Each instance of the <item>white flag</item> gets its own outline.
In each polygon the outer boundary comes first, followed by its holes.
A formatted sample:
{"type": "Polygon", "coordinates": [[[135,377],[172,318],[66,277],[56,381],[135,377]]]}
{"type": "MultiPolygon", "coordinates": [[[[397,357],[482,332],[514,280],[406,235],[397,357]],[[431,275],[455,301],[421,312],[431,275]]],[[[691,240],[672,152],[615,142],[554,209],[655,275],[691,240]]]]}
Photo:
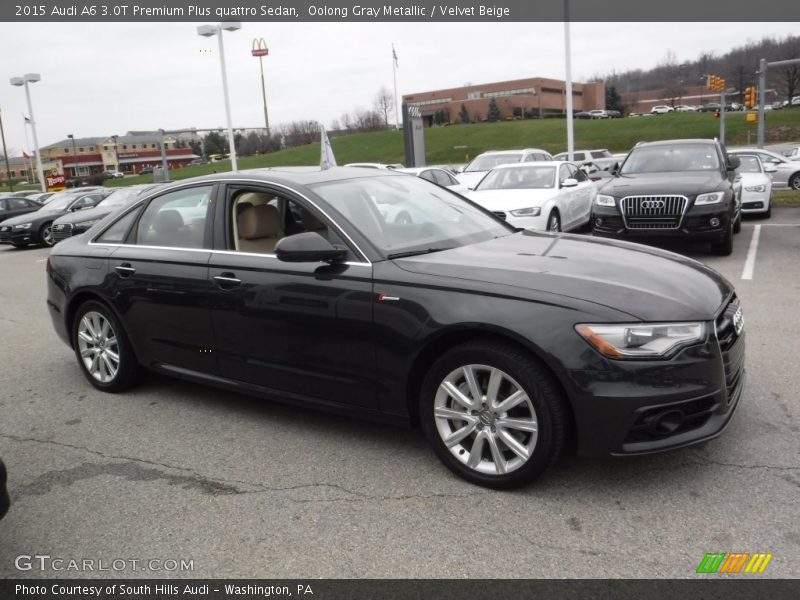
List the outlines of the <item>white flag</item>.
{"type": "Polygon", "coordinates": [[[320,166],[321,170],[325,170],[337,166],[330,142],[325,130],[324,126],[320,123],[321,143],[321,149],[320,166]]]}

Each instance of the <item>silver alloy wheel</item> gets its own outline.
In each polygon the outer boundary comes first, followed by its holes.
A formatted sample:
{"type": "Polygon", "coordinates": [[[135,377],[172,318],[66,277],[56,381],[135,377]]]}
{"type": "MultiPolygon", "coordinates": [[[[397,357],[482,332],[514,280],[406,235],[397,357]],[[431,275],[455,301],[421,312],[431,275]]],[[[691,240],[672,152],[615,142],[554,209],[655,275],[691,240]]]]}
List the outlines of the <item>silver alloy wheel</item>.
{"type": "Polygon", "coordinates": [[[46,225],[42,231],[42,238],[47,246],[54,246],[54,240],[52,232],[52,224],[46,225]]]}
{"type": "Polygon", "coordinates": [[[524,465],[533,454],[538,438],[538,422],[536,413],[530,398],[521,386],[506,373],[499,369],[487,365],[471,364],[457,368],[447,375],[439,385],[434,401],[434,413],[436,428],[443,443],[458,460],[468,467],[483,474],[502,475],[515,471],[524,465]]]}
{"type": "Polygon", "coordinates": [[[800,174],[797,174],[793,176],[789,182],[789,187],[792,189],[796,190],[800,190],[800,174]]]}
{"type": "Polygon", "coordinates": [[[554,212],[555,213],[551,213],[548,226],[548,231],[556,231],[556,232],[560,231],[560,219],[558,214],[554,212]]]}
{"type": "Polygon", "coordinates": [[[120,363],[119,348],[116,335],[109,320],[99,312],[91,311],[82,316],[78,330],[78,343],[80,355],[87,370],[94,379],[102,383],[108,383],[114,380],[118,372],[120,363]]]}

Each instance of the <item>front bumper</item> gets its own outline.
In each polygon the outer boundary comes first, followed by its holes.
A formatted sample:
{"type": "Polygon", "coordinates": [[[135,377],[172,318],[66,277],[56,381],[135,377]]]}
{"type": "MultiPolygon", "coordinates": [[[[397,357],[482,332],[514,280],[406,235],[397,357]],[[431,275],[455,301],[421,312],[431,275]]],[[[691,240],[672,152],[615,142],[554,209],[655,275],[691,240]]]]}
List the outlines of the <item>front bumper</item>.
{"type": "Polygon", "coordinates": [[[744,190],[742,192],[742,205],[741,209],[743,214],[753,214],[764,213],[768,211],[770,206],[770,198],[771,194],[766,192],[748,192],[744,190]]]}
{"type": "Polygon", "coordinates": [[[4,227],[0,227],[0,244],[26,245],[27,244],[38,243],[37,233],[32,229],[16,230],[4,227]]]}
{"type": "Polygon", "coordinates": [[[666,238],[683,239],[691,241],[714,241],[724,237],[728,229],[730,217],[727,207],[722,204],[698,206],[691,206],[683,216],[677,228],[630,228],[626,223],[617,207],[610,207],[600,206],[595,204],[592,208],[592,221],[593,233],[598,236],[637,240],[657,238],[666,238]],[[712,225],[712,219],[718,219],[718,225],[712,225]]]}
{"type": "Polygon", "coordinates": [[[596,457],[647,454],[671,450],[703,442],[719,436],[727,426],[740,403],[745,381],[745,336],[732,330],[732,314],[739,305],[734,300],[717,320],[708,324],[710,331],[705,343],[685,349],[671,360],[655,361],[624,361],[607,359],[592,350],[594,357],[586,362],[588,353],[583,353],[584,366],[581,370],[567,373],[565,386],[573,405],[576,424],[579,455],[596,457]]]}

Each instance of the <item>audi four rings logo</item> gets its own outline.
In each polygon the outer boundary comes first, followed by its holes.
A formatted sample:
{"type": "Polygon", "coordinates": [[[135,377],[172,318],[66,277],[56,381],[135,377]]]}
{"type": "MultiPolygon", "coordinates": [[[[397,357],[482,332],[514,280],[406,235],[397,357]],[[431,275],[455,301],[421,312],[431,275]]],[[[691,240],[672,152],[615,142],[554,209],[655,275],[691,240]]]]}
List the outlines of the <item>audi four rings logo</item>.
{"type": "Polygon", "coordinates": [[[651,209],[662,208],[665,206],[665,202],[661,200],[650,200],[641,202],[641,207],[647,209],[651,209]]]}
{"type": "Polygon", "coordinates": [[[733,317],[733,322],[735,330],[737,335],[740,335],[743,329],[744,325],[744,321],[743,312],[740,306],[735,313],[733,317]]]}

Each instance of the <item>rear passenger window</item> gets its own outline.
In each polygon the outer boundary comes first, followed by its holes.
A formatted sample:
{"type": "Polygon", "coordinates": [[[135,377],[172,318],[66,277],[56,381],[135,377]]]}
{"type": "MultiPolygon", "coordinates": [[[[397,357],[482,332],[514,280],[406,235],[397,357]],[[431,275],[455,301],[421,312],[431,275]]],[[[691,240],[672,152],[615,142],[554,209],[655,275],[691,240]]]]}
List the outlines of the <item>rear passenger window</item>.
{"type": "Polygon", "coordinates": [[[138,210],[133,210],[118,220],[102,233],[97,239],[97,243],[123,243],[130,229],[138,214],[138,210]]]}
{"type": "Polygon", "coordinates": [[[175,191],[153,199],[144,210],[138,224],[136,234],[136,244],[141,245],[187,248],[203,248],[207,221],[209,213],[212,185],[175,191]]]}

